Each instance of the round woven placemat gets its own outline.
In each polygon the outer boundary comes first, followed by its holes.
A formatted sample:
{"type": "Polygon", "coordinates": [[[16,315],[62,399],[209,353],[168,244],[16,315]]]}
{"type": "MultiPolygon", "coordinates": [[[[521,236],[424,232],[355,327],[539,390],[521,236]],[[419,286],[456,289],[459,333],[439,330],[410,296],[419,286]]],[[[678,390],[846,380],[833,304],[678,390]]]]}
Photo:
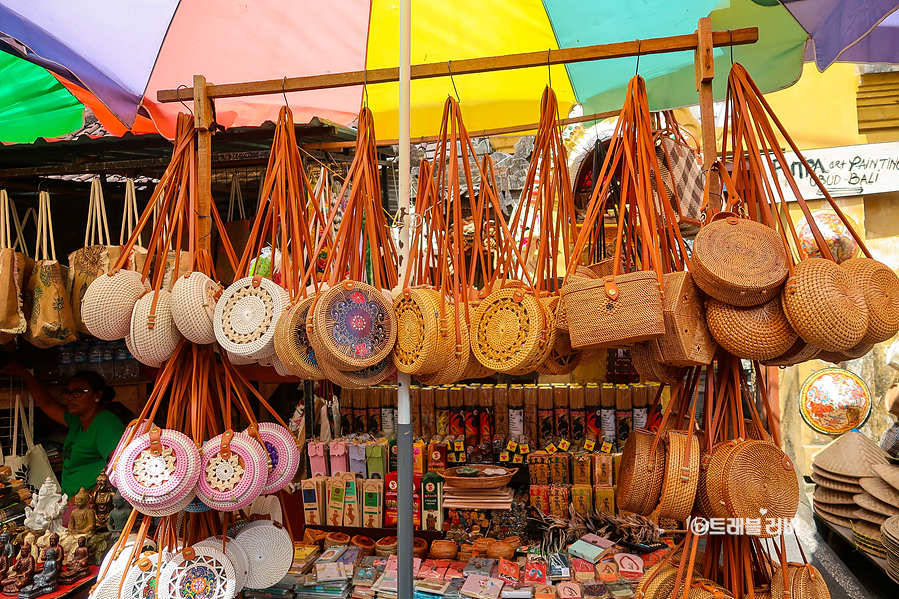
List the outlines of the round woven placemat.
{"type": "Polygon", "coordinates": [[[879,477],[861,478],[861,485],[865,491],[881,501],[895,507],[899,507],[899,491],[898,491],[879,477]]]}
{"type": "Polygon", "coordinates": [[[860,485],[854,484],[850,484],[834,480],[822,475],[813,472],[811,476],[814,483],[820,486],[837,491],[849,493],[861,493],[862,489],[860,485]]]}
{"type": "Polygon", "coordinates": [[[878,499],[866,492],[854,495],[853,499],[858,506],[862,508],[888,517],[899,516],[899,508],[890,505],[878,499]]]}
{"type": "Polygon", "coordinates": [[[817,503],[821,503],[835,505],[855,505],[853,494],[836,491],[823,487],[818,487],[813,494],[814,499],[817,503]]]}

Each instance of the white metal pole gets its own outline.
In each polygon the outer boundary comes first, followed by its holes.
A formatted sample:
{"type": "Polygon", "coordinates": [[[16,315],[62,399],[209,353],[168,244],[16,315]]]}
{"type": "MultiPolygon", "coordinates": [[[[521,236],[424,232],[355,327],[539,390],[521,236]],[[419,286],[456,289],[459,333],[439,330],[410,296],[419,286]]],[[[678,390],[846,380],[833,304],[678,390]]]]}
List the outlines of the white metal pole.
{"type": "MultiPolygon", "coordinates": [[[[413,466],[412,456],[413,437],[410,403],[410,375],[400,372],[398,379],[397,445],[398,453],[398,598],[409,599],[413,596],[413,466]]],[[[409,258],[409,223],[411,158],[410,153],[411,87],[411,0],[400,0],[399,67],[399,188],[398,206],[402,225],[399,237],[399,281],[401,289],[405,284],[405,266],[409,258]]]]}

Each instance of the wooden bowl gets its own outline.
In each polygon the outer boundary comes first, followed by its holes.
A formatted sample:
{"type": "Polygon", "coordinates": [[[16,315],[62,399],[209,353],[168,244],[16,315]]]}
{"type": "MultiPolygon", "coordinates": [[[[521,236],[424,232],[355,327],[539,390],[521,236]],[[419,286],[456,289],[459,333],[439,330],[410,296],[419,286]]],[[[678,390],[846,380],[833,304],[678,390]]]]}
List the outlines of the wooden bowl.
{"type": "Polygon", "coordinates": [[[448,469],[443,473],[444,483],[446,485],[458,488],[481,489],[489,489],[506,487],[518,470],[517,468],[505,469],[507,474],[501,475],[486,475],[483,470],[492,469],[496,469],[496,467],[491,465],[476,465],[448,469]],[[476,468],[481,471],[477,476],[473,477],[458,474],[458,468],[476,468]]]}

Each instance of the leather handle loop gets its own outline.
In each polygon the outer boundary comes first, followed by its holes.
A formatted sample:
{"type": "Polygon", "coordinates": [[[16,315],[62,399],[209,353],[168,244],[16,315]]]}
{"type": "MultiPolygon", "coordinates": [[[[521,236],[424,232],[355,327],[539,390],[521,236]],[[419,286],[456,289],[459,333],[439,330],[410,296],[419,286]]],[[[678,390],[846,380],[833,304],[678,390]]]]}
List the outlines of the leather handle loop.
{"type": "Polygon", "coordinates": [[[220,452],[220,457],[225,460],[229,460],[231,456],[230,443],[233,438],[234,433],[232,429],[229,429],[223,432],[221,437],[220,452]]]}
{"type": "Polygon", "coordinates": [[[161,455],[163,447],[160,441],[162,430],[158,427],[154,426],[149,430],[150,447],[151,455],[157,456],[161,455]]]}

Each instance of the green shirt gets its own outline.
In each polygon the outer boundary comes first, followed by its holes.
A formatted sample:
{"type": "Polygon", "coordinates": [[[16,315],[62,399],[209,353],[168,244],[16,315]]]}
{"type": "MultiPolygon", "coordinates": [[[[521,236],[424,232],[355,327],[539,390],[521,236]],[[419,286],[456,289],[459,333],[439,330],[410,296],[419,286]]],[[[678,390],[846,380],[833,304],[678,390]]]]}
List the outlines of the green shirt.
{"type": "Polygon", "coordinates": [[[63,448],[63,468],[61,490],[71,498],[83,488],[90,490],[96,486],[96,478],[105,468],[108,457],[116,447],[124,432],[125,428],[120,419],[110,411],[104,410],[96,415],[87,430],[83,430],[79,418],[66,411],[63,416],[69,429],[63,448]]]}

